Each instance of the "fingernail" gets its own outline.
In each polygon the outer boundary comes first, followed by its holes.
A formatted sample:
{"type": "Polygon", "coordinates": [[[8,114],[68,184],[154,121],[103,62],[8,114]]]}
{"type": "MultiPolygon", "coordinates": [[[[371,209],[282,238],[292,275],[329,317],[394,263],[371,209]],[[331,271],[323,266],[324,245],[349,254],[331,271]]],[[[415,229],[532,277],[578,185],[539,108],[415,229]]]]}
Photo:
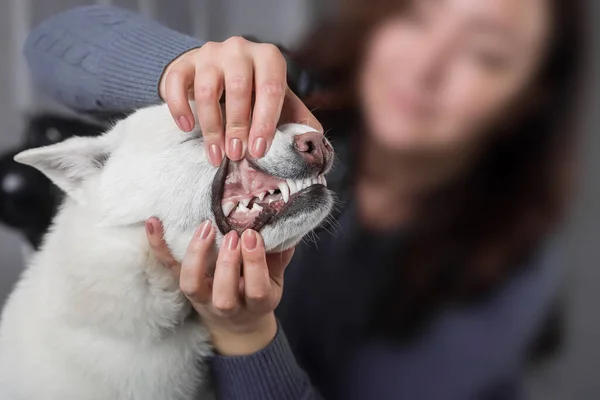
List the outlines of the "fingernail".
{"type": "Polygon", "coordinates": [[[192,129],[192,125],[187,117],[183,116],[180,116],[178,120],[179,121],[179,125],[182,130],[186,132],[188,132],[192,129]]]}
{"type": "Polygon", "coordinates": [[[233,138],[230,142],[229,155],[232,160],[236,161],[242,158],[242,144],[241,140],[237,138],[233,138]]]}
{"type": "Polygon", "coordinates": [[[266,141],[264,138],[260,137],[254,140],[253,147],[253,156],[257,158],[263,157],[265,153],[266,149],[266,141]]]}
{"type": "Polygon", "coordinates": [[[216,166],[220,165],[222,160],[222,154],[221,150],[219,146],[215,144],[211,144],[209,151],[209,158],[211,163],[216,166]]]}
{"type": "Polygon", "coordinates": [[[150,221],[146,221],[145,224],[146,229],[148,234],[151,235],[155,234],[154,233],[154,228],[150,221]]]}
{"type": "Polygon", "coordinates": [[[207,220],[201,225],[200,230],[200,236],[199,234],[200,239],[204,240],[207,239],[211,231],[212,227],[212,226],[211,222],[207,220]]]}
{"type": "Polygon", "coordinates": [[[246,230],[243,234],[243,240],[244,248],[249,251],[251,251],[255,249],[257,244],[257,239],[255,231],[251,230],[246,230]]]}
{"type": "Polygon", "coordinates": [[[232,231],[228,234],[228,238],[227,247],[229,250],[234,250],[237,248],[239,239],[238,236],[237,232],[233,231],[232,231]]]}

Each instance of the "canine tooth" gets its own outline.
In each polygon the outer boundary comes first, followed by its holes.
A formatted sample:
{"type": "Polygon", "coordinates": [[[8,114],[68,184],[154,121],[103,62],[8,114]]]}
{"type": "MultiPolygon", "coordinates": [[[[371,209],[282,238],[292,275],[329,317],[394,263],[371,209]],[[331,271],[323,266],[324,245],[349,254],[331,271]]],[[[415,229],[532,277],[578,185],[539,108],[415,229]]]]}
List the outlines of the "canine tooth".
{"type": "Polygon", "coordinates": [[[322,176],[322,183],[326,188],[327,186],[327,182],[325,176],[322,176]]]}
{"type": "Polygon", "coordinates": [[[262,211],[263,209],[263,207],[262,207],[256,203],[254,203],[252,209],[250,210],[255,211],[262,211]]]}
{"type": "Polygon", "coordinates": [[[259,200],[261,200],[262,201],[266,195],[266,192],[262,192],[260,193],[256,196],[259,200]]]}
{"type": "Polygon", "coordinates": [[[290,193],[290,189],[287,183],[285,182],[283,182],[278,185],[278,187],[281,192],[285,203],[287,203],[289,199],[290,193]]]}
{"type": "Polygon", "coordinates": [[[271,189],[267,191],[272,195],[273,193],[274,195],[275,190],[273,189],[271,189]]]}
{"type": "Polygon", "coordinates": [[[233,202],[228,202],[224,204],[222,204],[222,209],[225,216],[227,217],[232,211],[236,206],[237,205],[233,202]]]}
{"type": "Polygon", "coordinates": [[[322,177],[320,174],[317,178],[317,183],[319,184],[323,184],[322,177]]]}
{"type": "Polygon", "coordinates": [[[244,199],[243,201],[242,199],[240,203],[242,204],[246,207],[247,207],[251,199],[244,199]]]}
{"type": "Polygon", "coordinates": [[[299,191],[296,185],[295,181],[288,179],[286,181],[290,189],[290,195],[292,195],[298,192],[299,191]]]}
{"type": "Polygon", "coordinates": [[[241,202],[240,202],[237,207],[238,211],[248,212],[249,211],[246,205],[245,205],[241,202]]]}

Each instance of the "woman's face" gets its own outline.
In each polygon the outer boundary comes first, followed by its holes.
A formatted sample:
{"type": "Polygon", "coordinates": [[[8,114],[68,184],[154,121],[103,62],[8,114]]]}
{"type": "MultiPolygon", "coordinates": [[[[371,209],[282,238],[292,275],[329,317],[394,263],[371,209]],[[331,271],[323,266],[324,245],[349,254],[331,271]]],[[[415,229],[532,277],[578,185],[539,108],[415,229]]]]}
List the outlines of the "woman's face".
{"type": "Polygon", "coordinates": [[[376,28],[369,41],[359,81],[359,90],[370,137],[392,151],[434,154],[443,154],[449,151],[463,153],[485,140],[484,133],[490,124],[499,122],[518,94],[526,88],[542,59],[549,35],[550,8],[547,0],[415,0],[414,5],[401,15],[390,19],[376,28]]]}

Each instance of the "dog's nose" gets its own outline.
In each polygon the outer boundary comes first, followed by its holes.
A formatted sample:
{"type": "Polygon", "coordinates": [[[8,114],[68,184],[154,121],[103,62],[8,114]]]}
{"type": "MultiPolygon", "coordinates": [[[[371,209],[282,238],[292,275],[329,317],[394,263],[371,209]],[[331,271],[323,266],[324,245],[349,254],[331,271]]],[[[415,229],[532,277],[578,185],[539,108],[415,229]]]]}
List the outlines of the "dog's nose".
{"type": "Polygon", "coordinates": [[[323,134],[315,131],[312,131],[297,135],[294,138],[294,146],[308,163],[321,165],[323,170],[332,162],[333,150],[330,144],[323,134]]]}

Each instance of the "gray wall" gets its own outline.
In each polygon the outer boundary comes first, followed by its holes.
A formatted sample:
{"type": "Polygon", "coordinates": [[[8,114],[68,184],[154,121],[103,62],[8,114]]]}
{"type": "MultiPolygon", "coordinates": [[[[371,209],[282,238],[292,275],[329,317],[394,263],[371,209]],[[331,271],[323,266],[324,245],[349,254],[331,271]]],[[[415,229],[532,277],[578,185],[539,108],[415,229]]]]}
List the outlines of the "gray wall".
{"type": "MultiPolygon", "coordinates": [[[[584,142],[581,166],[582,172],[582,192],[578,199],[566,237],[569,253],[568,263],[570,290],[568,294],[568,328],[567,347],[557,363],[553,363],[533,376],[529,385],[532,398],[543,400],[600,399],[600,346],[596,343],[600,337],[600,313],[597,309],[600,304],[600,166],[600,116],[598,110],[600,86],[596,80],[593,86],[595,100],[587,123],[588,133],[584,142]]],[[[102,0],[97,3],[110,3],[141,11],[170,26],[201,38],[219,40],[235,34],[253,34],[264,40],[272,40],[287,44],[293,43],[301,32],[308,26],[316,10],[326,9],[324,0],[102,0]]],[[[23,126],[22,113],[42,109],[53,109],[66,112],[31,87],[20,54],[20,47],[29,27],[61,9],[95,2],[82,0],[3,0],[0,12],[0,150],[16,144],[23,126]]],[[[22,268],[20,240],[13,234],[0,226],[0,304],[22,268]]],[[[597,22],[600,18],[600,2],[593,1],[595,9],[592,18],[597,22]]],[[[596,37],[600,39],[600,33],[596,26],[596,37]]],[[[594,70],[598,70],[598,54],[594,70]]]]}

